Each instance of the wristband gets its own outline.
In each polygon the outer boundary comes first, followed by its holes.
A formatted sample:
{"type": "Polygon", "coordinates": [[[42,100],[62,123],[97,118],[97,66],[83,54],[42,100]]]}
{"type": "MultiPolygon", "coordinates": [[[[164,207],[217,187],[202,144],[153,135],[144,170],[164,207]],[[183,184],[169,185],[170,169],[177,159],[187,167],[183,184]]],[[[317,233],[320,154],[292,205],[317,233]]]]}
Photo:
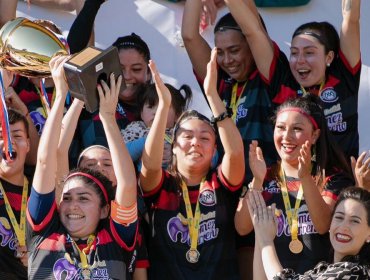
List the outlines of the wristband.
{"type": "Polygon", "coordinates": [[[231,118],[233,113],[232,114],[232,109],[230,108],[226,108],[226,111],[225,111],[218,116],[216,117],[212,116],[210,121],[212,125],[214,125],[221,121],[225,120],[227,118],[231,118]]]}

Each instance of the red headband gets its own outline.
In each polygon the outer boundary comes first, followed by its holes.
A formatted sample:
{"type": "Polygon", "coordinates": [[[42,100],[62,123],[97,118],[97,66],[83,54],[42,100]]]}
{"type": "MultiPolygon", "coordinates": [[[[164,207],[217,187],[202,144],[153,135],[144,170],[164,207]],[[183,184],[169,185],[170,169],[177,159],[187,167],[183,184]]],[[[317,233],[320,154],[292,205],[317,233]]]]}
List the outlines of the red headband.
{"type": "Polygon", "coordinates": [[[317,129],[319,128],[317,124],[317,123],[313,117],[308,114],[303,110],[301,108],[295,107],[288,107],[283,109],[278,112],[278,115],[283,112],[292,111],[301,113],[303,115],[309,119],[315,129],[317,129]]]}
{"type": "Polygon", "coordinates": [[[75,172],[68,175],[68,176],[65,181],[66,181],[72,177],[78,176],[82,176],[86,177],[90,179],[98,185],[102,192],[104,196],[105,200],[108,205],[109,202],[107,192],[105,188],[101,182],[95,177],[87,173],[81,172],[75,172]]]}

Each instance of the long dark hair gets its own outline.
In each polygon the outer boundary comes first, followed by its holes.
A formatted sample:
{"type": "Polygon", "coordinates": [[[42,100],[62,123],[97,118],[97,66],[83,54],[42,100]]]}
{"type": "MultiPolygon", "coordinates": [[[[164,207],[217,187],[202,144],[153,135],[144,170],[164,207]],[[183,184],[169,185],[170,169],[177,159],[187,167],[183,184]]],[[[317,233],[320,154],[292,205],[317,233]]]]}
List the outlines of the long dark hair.
{"type": "MultiPolygon", "coordinates": [[[[367,224],[370,228],[370,192],[364,189],[357,187],[351,187],[346,189],[341,192],[335,205],[333,213],[334,213],[339,204],[343,201],[348,199],[352,199],[356,201],[361,204],[365,208],[367,216],[367,224]]],[[[342,261],[346,261],[357,262],[363,264],[370,265],[370,243],[366,242],[365,243],[360,250],[359,254],[355,256],[345,256],[342,261]]]]}
{"type": "Polygon", "coordinates": [[[322,108],[319,104],[319,99],[316,95],[308,94],[302,97],[290,99],[285,102],[278,107],[274,119],[274,125],[276,122],[276,117],[281,110],[289,108],[297,108],[302,111],[306,115],[312,117],[313,121],[316,122],[317,126],[320,130],[320,134],[316,142],[312,147],[312,152],[315,151],[315,157],[312,168],[311,175],[320,178],[320,182],[324,179],[323,176],[324,169],[326,174],[331,174],[332,172],[341,171],[354,182],[353,174],[343,152],[336,143],[327,127],[326,120],[322,108]]]}

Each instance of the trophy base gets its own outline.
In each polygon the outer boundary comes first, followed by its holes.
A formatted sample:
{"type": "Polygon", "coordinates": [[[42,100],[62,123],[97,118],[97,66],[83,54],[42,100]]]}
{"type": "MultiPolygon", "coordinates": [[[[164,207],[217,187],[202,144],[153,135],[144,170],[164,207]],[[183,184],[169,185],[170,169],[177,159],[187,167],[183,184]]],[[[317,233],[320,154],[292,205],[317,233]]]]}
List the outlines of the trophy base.
{"type": "Polygon", "coordinates": [[[99,106],[99,98],[97,89],[97,85],[103,79],[109,86],[109,76],[112,72],[117,77],[122,74],[117,48],[112,46],[105,50],[101,50],[94,47],[88,47],[65,62],[64,67],[66,77],[70,92],[72,96],[81,100],[84,101],[86,110],[90,112],[95,112],[99,106]]]}

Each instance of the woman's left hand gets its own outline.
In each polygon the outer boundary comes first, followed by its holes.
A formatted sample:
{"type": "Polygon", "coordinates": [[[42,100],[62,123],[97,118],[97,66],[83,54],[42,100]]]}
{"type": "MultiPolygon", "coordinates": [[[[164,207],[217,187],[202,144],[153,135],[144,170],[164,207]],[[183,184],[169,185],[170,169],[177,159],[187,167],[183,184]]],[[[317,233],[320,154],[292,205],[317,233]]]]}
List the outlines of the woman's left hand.
{"type": "Polygon", "coordinates": [[[298,158],[299,163],[298,170],[298,177],[301,179],[306,177],[307,176],[311,176],[311,145],[307,140],[302,146],[300,150],[300,155],[298,158]]]}
{"type": "Polygon", "coordinates": [[[110,76],[110,87],[108,86],[106,82],[102,80],[101,82],[102,83],[97,86],[99,97],[99,114],[100,118],[112,117],[114,118],[117,106],[118,101],[118,97],[122,81],[122,76],[121,74],[118,78],[116,82],[115,77],[116,76],[112,73],[110,76]]]}

